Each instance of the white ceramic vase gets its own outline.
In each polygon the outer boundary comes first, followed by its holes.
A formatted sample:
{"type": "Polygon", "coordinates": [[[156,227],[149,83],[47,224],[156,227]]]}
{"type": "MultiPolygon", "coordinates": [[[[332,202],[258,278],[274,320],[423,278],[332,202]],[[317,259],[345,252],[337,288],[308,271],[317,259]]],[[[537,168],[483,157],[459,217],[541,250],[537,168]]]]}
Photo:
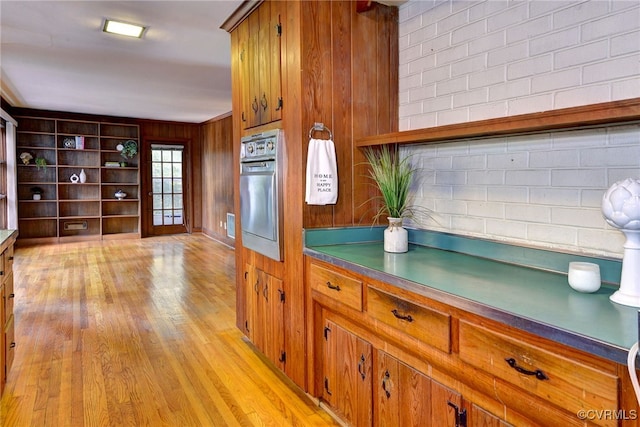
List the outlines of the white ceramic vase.
{"type": "Polygon", "coordinates": [[[403,253],[408,251],[408,232],[402,225],[403,218],[396,218],[388,217],[389,225],[384,231],[384,251],[394,253],[403,253]]]}
{"type": "Polygon", "coordinates": [[[87,179],[86,173],[85,173],[84,169],[81,169],[80,176],[79,174],[80,183],[85,183],[87,179]]]}

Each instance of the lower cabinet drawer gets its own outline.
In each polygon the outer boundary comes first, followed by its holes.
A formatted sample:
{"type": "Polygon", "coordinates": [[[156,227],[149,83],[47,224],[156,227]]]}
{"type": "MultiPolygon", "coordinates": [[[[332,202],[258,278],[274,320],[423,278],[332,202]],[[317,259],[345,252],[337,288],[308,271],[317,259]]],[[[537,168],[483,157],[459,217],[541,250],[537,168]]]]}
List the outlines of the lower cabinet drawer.
{"type": "Polygon", "coordinates": [[[362,282],[356,279],[328,269],[315,264],[311,264],[310,273],[310,288],[337,301],[357,310],[362,312],[362,282]]]}
{"type": "MultiPolygon", "coordinates": [[[[529,393],[542,398],[576,416],[583,410],[601,411],[610,411],[618,409],[618,377],[576,362],[557,354],[528,343],[464,321],[460,321],[459,334],[459,351],[460,359],[469,364],[522,389],[529,393]]],[[[617,420],[603,418],[591,421],[600,425],[617,425],[617,420]]]]}
{"type": "Polygon", "coordinates": [[[367,287],[367,312],[373,318],[393,327],[404,334],[408,335],[442,351],[449,353],[451,349],[451,316],[433,309],[419,305],[371,286],[367,287]]]}

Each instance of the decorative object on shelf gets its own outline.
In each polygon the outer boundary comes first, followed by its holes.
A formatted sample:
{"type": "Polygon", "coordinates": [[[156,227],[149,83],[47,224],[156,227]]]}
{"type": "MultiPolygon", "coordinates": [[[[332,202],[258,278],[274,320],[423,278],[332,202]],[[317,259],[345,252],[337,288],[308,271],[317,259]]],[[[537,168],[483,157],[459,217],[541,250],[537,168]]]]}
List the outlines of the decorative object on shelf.
{"type": "Polygon", "coordinates": [[[81,169],[79,176],[80,183],[86,183],[87,177],[85,172],[84,169],[81,169]]]}
{"type": "Polygon", "coordinates": [[[33,157],[30,153],[26,152],[22,152],[20,155],[20,159],[21,159],[24,165],[29,165],[33,157]]]}
{"type": "Polygon", "coordinates": [[[586,262],[570,262],[568,272],[568,282],[571,287],[578,292],[591,293],[595,292],[600,289],[601,283],[600,268],[598,264],[586,262]]]}
{"type": "Polygon", "coordinates": [[[70,177],[70,181],[75,184],[79,182],[80,179],[78,175],[74,173],[70,177]]]}
{"type": "Polygon", "coordinates": [[[121,162],[120,162],[109,161],[105,162],[105,167],[116,168],[121,167],[121,162]]]}
{"type": "Polygon", "coordinates": [[[75,139],[75,148],[78,149],[84,149],[85,147],[85,140],[84,136],[76,136],[75,139]]]}
{"type": "Polygon", "coordinates": [[[37,167],[38,170],[43,169],[44,171],[47,167],[47,162],[45,158],[41,157],[36,157],[35,159],[35,163],[37,167]]]}
{"type": "Polygon", "coordinates": [[[381,194],[373,199],[381,201],[381,205],[373,219],[375,224],[381,216],[386,215],[389,220],[389,226],[384,233],[385,238],[384,250],[388,252],[406,252],[408,248],[408,234],[402,225],[403,218],[413,218],[418,211],[411,205],[409,197],[409,190],[412,178],[416,170],[410,162],[410,157],[401,158],[398,147],[395,143],[394,145],[384,145],[378,149],[367,146],[364,150],[364,154],[370,166],[370,172],[369,176],[375,183],[381,194]]]}
{"type": "Polygon", "coordinates": [[[35,187],[31,187],[30,191],[31,191],[33,200],[41,200],[41,196],[43,193],[44,192],[42,188],[37,186],[35,187]]]}
{"type": "Polygon", "coordinates": [[[128,165],[128,163],[123,161],[124,162],[120,162],[119,165],[119,167],[127,167],[128,165]]]}
{"type": "Polygon", "coordinates": [[[126,159],[130,159],[134,158],[137,154],[138,150],[137,143],[133,140],[127,140],[121,145],[123,146],[122,150],[119,150],[122,157],[126,159]]]}
{"type": "Polygon", "coordinates": [[[63,147],[67,149],[75,149],[76,147],[76,143],[75,138],[71,137],[65,137],[63,141],[63,147]]]}
{"type": "Polygon", "coordinates": [[[124,199],[127,195],[128,194],[124,192],[120,189],[117,189],[117,190],[114,195],[118,200],[120,200],[124,199]]]}
{"type": "Polygon", "coordinates": [[[121,144],[117,144],[116,146],[116,150],[121,152],[123,150],[124,146],[121,144]]]}
{"type": "Polygon", "coordinates": [[[620,230],[626,237],[624,249],[620,287],[609,299],[614,302],[624,305],[640,307],[640,179],[629,178],[615,183],[604,193],[602,201],[602,210],[604,218],[608,224],[620,230]]]}

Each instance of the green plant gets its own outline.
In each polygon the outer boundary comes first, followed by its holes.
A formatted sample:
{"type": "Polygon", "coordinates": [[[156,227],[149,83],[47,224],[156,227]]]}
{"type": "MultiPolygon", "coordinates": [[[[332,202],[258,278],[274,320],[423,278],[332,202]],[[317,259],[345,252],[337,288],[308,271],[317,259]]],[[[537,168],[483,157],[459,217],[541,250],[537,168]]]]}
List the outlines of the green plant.
{"type": "Polygon", "coordinates": [[[137,155],[138,150],[137,143],[133,140],[126,140],[122,145],[123,147],[120,153],[123,158],[127,159],[131,159],[137,155]]]}
{"type": "Polygon", "coordinates": [[[373,180],[380,191],[380,195],[373,198],[380,200],[381,204],[373,218],[375,224],[382,215],[394,218],[413,218],[417,211],[410,203],[409,193],[411,182],[416,169],[410,162],[410,157],[401,158],[397,145],[384,145],[377,149],[370,147],[364,148],[364,154],[370,166],[369,177],[373,180]]]}
{"type": "Polygon", "coordinates": [[[43,170],[46,169],[47,165],[47,162],[45,158],[41,157],[36,157],[35,159],[35,163],[37,167],[38,170],[43,169],[43,170]]]}

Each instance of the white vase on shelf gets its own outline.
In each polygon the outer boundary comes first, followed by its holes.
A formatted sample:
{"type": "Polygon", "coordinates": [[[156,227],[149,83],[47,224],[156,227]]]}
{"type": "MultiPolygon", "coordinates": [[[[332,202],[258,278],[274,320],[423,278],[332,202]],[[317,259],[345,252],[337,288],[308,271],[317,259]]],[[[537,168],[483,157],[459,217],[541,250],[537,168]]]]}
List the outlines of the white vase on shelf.
{"type": "Polygon", "coordinates": [[[85,173],[84,169],[81,169],[80,176],[79,174],[80,183],[85,183],[87,179],[86,173],[85,173]]]}
{"type": "Polygon", "coordinates": [[[402,225],[403,218],[396,218],[388,217],[389,225],[384,231],[384,251],[394,253],[403,253],[408,251],[408,232],[402,225]]]}

